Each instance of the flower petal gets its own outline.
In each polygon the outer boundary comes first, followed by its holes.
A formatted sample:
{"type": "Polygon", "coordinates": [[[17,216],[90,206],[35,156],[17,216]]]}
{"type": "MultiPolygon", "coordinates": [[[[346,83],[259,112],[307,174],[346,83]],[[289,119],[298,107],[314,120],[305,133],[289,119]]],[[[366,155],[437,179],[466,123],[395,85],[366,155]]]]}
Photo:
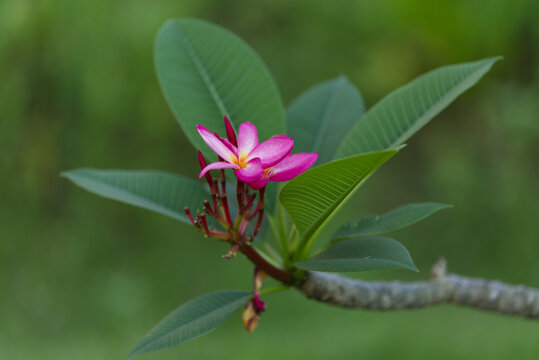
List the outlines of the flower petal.
{"type": "Polygon", "coordinates": [[[248,184],[250,188],[254,190],[258,190],[266,186],[269,181],[270,177],[268,176],[258,179],[260,180],[248,184]]]}
{"type": "Polygon", "coordinates": [[[256,147],[251,152],[248,156],[247,161],[251,158],[258,158],[261,160],[261,164],[263,168],[267,168],[272,166],[276,164],[289,154],[294,144],[294,140],[286,136],[277,135],[263,142],[256,147]]]}
{"type": "Polygon", "coordinates": [[[240,158],[247,157],[252,150],[258,145],[258,140],[257,129],[252,123],[248,122],[243,122],[245,123],[240,124],[238,134],[238,151],[239,149],[238,155],[240,158]]]}
{"type": "Polygon", "coordinates": [[[315,162],[318,157],[318,153],[296,153],[298,154],[293,154],[286,157],[280,162],[272,168],[273,172],[270,177],[270,181],[275,182],[283,181],[287,181],[306,171],[315,162]]]}
{"type": "Polygon", "coordinates": [[[248,183],[255,182],[259,180],[264,174],[264,169],[262,168],[260,159],[256,158],[249,161],[244,168],[242,168],[235,170],[235,174],[237,178],[241,181],[248,183]]]}
{"type": "Polygon", "coordinates": [[[234,152],[235,156],[236,155],[238,154],[238,150],[236,146],[231,143],[228,139],[224,138],[220,138],[220,139],[230,150],[234,152]]]}
{"type": "Polygon", "coordinates": [[[237,162],[237,156],[217,137],[202,125],[197,125],[197,130],[204,141],[207,145],[223,159],[229,162],[237,162]]]}
{"type": "Polygon", "coordinates": [[[218,169],[224,169],[233,168],[237,169],[239,166],[235,164],[226,162],[215,162],[208,165],[202,169],[202,170],[199,175],[199,178],[202,178],[208,171],[218,169]]]}

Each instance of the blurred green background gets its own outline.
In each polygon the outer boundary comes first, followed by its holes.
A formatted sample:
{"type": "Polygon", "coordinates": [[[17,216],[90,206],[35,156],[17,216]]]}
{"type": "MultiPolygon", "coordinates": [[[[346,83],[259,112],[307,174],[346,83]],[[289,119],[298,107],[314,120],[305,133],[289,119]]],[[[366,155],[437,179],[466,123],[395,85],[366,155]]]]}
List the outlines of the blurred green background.
{"type": "MultiPolygon", "coordinates": [[[[409,142],[409,146],[371,179],[351,207],[359,215],[382,212],[410,201],[438,201],[456,206],[394,236],[408,247],[422,273],[416,274],[402,271],[359,274],[365,278],[418,280],[428,278],[429,268],[441,254],[447,257],[451,271],[539,287],[539,20],[539,2],[534,0],[372,1],[208,0],[178,1],[0,0],[0,359],[120,359],[168,312],[192,297],[218,289],[250,289],[252,268],[242,257],[226,263],[220,257],[228,248],[203,238],[186,225],[155,214],[96,197],[58,177],[61,170],[85,166],[103,168],[162,169],[194,177],[197,172],[195,152],[173,118],[158,87],[153,66],[153,39],[160,25],[170,17],[198,17],[218,23],[242,37],[262,55],[280,87],[285,105],[309,86],[343,73],[360,88],[369,107],[390,91],[433,67],[496,55],[506,57],[475,87],[466,93],[409,142]]],[[[343,310],[308,301],[295,291],[267,295],[268,307],[255,334],[246,334],[238,315],[211,335],[166,351],[145,355],[140,359],[304,359],[469,358],[528,359],[539,357],[539,327],[530,321],[450,306],[441,306],[423,310],[388,313],[343,310]]]]}

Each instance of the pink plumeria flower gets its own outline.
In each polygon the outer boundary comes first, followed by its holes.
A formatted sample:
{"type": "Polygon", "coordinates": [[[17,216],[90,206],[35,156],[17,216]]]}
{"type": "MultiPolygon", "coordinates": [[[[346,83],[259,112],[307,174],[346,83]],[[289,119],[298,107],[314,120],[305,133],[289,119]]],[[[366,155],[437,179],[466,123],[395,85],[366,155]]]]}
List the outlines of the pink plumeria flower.
{"type": "Polygon", "coordinates": [[[199,178],[203,177],[207,171],[217,169],[233,169],[237,178],[241,181],[248,183],[252,183],[261,179],[264,175],[264,170],[272,167],[277,164],[290,153],[294,143],[293,139],[290,138],[285,135],[276,135],[269,139],[259,144],[257,130],[255,126],[249,122],[242,123],[239,127],[237,142],[237,146],[231,142],[237,139],[231,137],[231,134],[235,134],[227,118],[225,116],[225,123],[227,127],[227,133],[231,141],[218,137],[212,133],[202,125],[197,125],[197,130],[204,141],[223,161],[215,162],[208,165],[200,172],[199,178]]]}
{"type": "Polygon", "coordinates": [[[249,185],[252,189],[257,190],[266,186],[269,181],[276,182],[288,181],[304,172],[310,168],[318,158],[318,153],[297,153],[295,154],[291,154],[287,156],[274,166],[266,168],[262,177],[257,181],[249,183],[249,185]]]}

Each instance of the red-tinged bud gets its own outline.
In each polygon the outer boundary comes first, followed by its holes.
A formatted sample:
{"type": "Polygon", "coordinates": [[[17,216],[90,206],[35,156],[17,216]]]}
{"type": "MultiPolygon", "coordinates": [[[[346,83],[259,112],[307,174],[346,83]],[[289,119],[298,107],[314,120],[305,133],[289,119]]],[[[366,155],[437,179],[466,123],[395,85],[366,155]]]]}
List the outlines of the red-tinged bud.
{"type": "MultiPolygon", "coordinates": [[[[198,158],[201,169],[202,170],[207,166],[206,162],[201,152],[202,151],[198,151],[198,158]]],[[[210,191],[212,191],[212,187],[213,181],[210,172],[208,170],[204,176],[210,188],[210,191]]]]}
{"type": "Polygon", "coordinates": [[[235,146],[237,146],[237,139],[236,134],[232,125],[227,116],[225,114],[224,118],[225,126],[228,140],[235,146]]]}
{"type": "Polygon", "coordinates": [[[265,311],[266,307],[266,303],[260,299],[260,295],[259,293],[255,293],[253,299],[253,305],[258,313],[265,311]]]}
{"type": "Polygon", "coordinates": [[[255,268],[254,273],[254,287],[253,298],[249,300],[246,306],[242,315],[243,325],[249,332],[253,332],[257,326],[261,314],[266,308],[266,303],[260,299],[260,289],[263,283],[267,276],[267,274],[263,271],[261,269],[255,268]]]}
{"type": "Polygon", "coordinates": [[[201,169],[201,170],[205,168],[207,165],[207,164],[204,157],[203,156],[200,150],[198,152],[198,158],[201,169]]]}

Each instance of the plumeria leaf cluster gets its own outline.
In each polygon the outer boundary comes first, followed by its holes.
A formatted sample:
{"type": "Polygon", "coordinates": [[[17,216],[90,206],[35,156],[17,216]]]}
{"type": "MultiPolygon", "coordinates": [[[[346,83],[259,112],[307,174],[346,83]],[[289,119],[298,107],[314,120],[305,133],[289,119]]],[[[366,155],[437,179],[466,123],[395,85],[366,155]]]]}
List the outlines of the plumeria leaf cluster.
{"type": "Polygon", "coordinates": [[[157,212],[194,226],[205,237],[227,243],[230,250],[222,256],[229,261],[241,252],[253,265],[253,283],[251,289],[214,292],[191,300],[168,315],[136,345],[128,357],[177,345],[211,331],[243,307],[242,321],[248,331],[254,330],[267,307],[263,298],[266,294],[300,285],[307,271],[346,272],[396,268],[417,270],[407,249],[394,239],[382,235],[413,224],[448,206],[436,203],[407,204],[380,216],[369,215],[340,226],[325,244],[317,241],[326,226],[338,217],[344,205],[374,172],[404,148],[404,142],[483,76],[499,58],[495,57],[472,62],[442,67],[431,71],[386,96],[366,112],[360,92],[346,77],[341,76],[316,85],[302,94],[285,109],[276,84],[261,58],[241,39],[221,27],[196,19],[168,20],[159,31],[154,45],[157,76],[165,97],[183,131],[198,152],[200,171],[191,178],[158,171],[141,171],[78,169],[64,172],[63,176],[85,189],[98,195],[157,212]],[[267,275],[283,284],[275,288],[262,288],[267,275]]]}

